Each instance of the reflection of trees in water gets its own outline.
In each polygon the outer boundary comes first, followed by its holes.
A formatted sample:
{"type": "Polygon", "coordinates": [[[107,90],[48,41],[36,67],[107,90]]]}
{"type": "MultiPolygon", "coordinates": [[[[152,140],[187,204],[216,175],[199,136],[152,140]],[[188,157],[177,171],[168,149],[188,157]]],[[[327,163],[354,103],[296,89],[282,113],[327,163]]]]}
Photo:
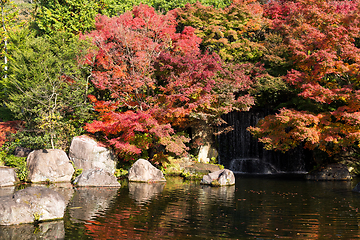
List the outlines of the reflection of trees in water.
{"type": "Polygon", "coordinates": [[[218,216],[219,220],[215,223],[213,221],[220,208],[226,208],[230,207],[234,197],[235,186],[218,188],[205,188],[208,186],[200,186],[198,182],[188,182],[184,183],[182,179],[171,178],[165,185],[149,185],[141,183],[129,184],[129,194],[127,194],[127,189],[121,189],[112,206],[104,216],[99,216],[90,221],[85,226],[91,236],[97,239],[163,239],[176,237],[177,239],[186,238],[189,233],[201,236],[210,236],[212,231],[218,229],[219,222],[227,224],[225,220],[226,216],[221,214],[218,216]],[[219,209],[211,207],[214,203],[218,204],[219,209]],[[210,230],[204,234],[203,229],[210,230]]]}

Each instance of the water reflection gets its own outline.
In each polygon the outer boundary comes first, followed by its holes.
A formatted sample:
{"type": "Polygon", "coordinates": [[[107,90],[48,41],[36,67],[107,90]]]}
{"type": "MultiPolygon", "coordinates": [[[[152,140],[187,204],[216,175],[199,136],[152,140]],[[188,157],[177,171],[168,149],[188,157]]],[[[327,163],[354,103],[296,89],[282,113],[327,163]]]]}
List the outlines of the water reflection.
{"type": "Polygon", "coordinates": [[[51,222],[44,222],[37,225],[31,224],[27,224],[8,226],[0,226],[0,239],[13,240],[17,240],[22,239],[20,240],[51,239],[65,239],[65,234],[64,221],[53,221],[51,222]]]}
{"type": "Polygon", "coordinates": [[[129,189],[129,193],[130,197],[134,200],[136,204],[141,205],[143,205],[162,192],[164,188],[165,184],[164,182],[154,183],[144,183],[134,182],[130,182],[128,183],[129,189]]]}
{"type": "Polygon", "coordinates": [[[99,187],[93,188],[95,187],[84,187],[80,188],[77,188],[73,196],[72,200],[69,204],[68,207],[70,214],[71,220],[76,222],[83,220],[90,220],[96,216],[103,213],[110,207],[112,200],[117,194],[118,188],[99,187]]]}
{"type": "Polygon", "coordinates": [[[203,194],[201,195],[203,200],[208,202],[210,201],[214,201],[225,206],[229,206],[233,205],[235,196],[235,186],[214,187],[203,185],[201,187],[203,194]]]}
{"type": "MultiPolygon", "coordinates": [[[[180,178],[167,178],[166,184],[133,184],[129,183],[129,187],[123,187],[118,189],[108,188],[77,188],[68,206],[64,220],[66,239],[255,239],[274,239],[278,238],[289,239],[360,239],[360,193],[353,193],[352,188],[359,182],[319,182],[261,176],[253,177],[237,176],[235,186],[217,188],[201,185],[195,181],[184,181],[180,178]]],[[[30,232],[38,231],[31,225],[20,225],[0,228],[0,239],[33,239],[30,232]],[[21,229],[17,232],[12,232],[17,228],[21,229]]],[[[57,232],[61,232],[63,227],[59,225],[57,232]]]]}

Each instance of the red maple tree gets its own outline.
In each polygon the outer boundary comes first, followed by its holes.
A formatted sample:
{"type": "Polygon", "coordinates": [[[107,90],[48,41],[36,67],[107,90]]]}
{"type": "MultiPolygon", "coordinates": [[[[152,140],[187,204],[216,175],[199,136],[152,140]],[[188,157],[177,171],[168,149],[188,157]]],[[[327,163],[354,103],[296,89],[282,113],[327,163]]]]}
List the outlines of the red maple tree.
{"type": "Polygon", "coordinates": [[[180,155],[186,153],[187,149],[185,143],[190,140],[180,133],[174,130],[174,126],[186,127],[191,118],[201,117],[202,119],[219,123],[221,114],[226,113],[234,109],[242,109],[247,108],[253,103],[252,99],[246,92],[251,84],[250,78],[245,75],[241,65],[227,65],[215,54],[200,53],[199,46],[201,39],[195,35],[193,27],[185,27],[181,33],[177,32],[176,14],[172,11],[164,15],[156,13],[153,8],[146,5],[139,5],[131,11],[117,17],[110,18],[103,16],[97,16],[96,30],[84,36],[91,38],[97,49],[89,53],[86,59],[94,59],[87,64],[93,64],[92,79],[93,85],[103,93],[96,96],[90,96],[99,115],[99,119],[85,126],[90,133],[101,133],[105,143],[113,147],[123,159],[131,159],[141,154],[156,159],[163,157],[166,151],[180,155]]]}

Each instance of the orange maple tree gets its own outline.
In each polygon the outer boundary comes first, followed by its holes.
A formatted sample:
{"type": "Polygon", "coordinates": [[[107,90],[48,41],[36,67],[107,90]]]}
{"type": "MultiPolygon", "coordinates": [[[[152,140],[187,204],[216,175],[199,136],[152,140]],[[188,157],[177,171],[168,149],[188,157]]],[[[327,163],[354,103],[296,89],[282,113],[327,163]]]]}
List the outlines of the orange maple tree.
{"type": "Polygon", "coordinates": [[[360,24],[360,6],[359,1],[331,1],[309,0],[285,1],[272,1],[265,6],[265,16],[271,20],[272,30],[282,35],[290,54],[289,59],[293,64],[292,69],[282,78],[294,88],[302,102],[301,104],[294,104],[289,108],[283,108],[275,115],[271,115],[260,121],[256,127],[250,127],[249,131],[265,143],[265,148],[286,151],[295,147],[303,142],[308,149],[318,149],[332,155],[348,150],[360,149],[360,24]]]}

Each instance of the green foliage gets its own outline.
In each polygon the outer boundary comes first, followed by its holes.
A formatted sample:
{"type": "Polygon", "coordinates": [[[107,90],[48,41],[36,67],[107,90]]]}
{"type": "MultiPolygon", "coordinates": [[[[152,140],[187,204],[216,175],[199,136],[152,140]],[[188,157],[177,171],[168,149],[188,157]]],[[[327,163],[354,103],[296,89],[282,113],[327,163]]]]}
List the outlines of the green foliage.
{"type": "MultiPolygon", "coordinates": [[[[3,122],[9,121],[13,119],[13,116],[10,110],[4,106],[0,106],[0,117],[1,121],[5,121],[3,122]]],[[[1,102],[1,97],[0,99],[0,104],[1,102]]]]}
{"type": "Polygon", "coordinates": [[[116,169],[114,175],[118,178],[125,178],[128,174],[128,170],[121,168],[120,169],[116,169]]]}
{"type": "Polygon", "coordinates": [[[170,1],[162,0],[136,0],[124,1],[116,0],[116,7],[119,11],[121,13],[132,10],[134,5],[135,6],[136,6],[140,4],[140,3],[145,4],[154,8],[157,10],[165,13],[169,11],[174,9],[183,7],[187,4],[194,4],[197,2],[199,2],[206,6],[213,6],[216,8],[223,8],[230,5],[232,1],[230,0],[175,0],[170,1]]]}
{"type": "Polygon", "coordinates": [[[0,163],[6,166],[14,168],[17,174],[18,179],[21,181],[26,181],[28,173],[28,171],[26,167],[26,157],[17,157],[12,154],[12,152],[9,152],[9,149],[3,147],[0,151],[0,163]]]}
{"type": "Polygon", "coordinates": [[[34,213],[33,214],[34,222],[39,222],[42,215],[41,213],[36,212],[34,213]]]}
{"type": "Polygon", "coordinates": [[[239,1],[231,4],[230,6],[223,9],[217,9],[212,6],[207,6],[198,2],[192,5],[186,5],[186,7],[177,10],[179,17],[179,22],[185,26],[191,26],[196,29],[195,33],[203,40],[201,44],[203,50],[210,51],[214,51],[220,55],[225,61],[238,62],[257,62],[264,53],[265,49],[259,41],[263,39],[266,22],[262,15],[262,9],[259,3],[252,1],[239,1]]]}
{"type": "Polygon", "coordinates": [[[83,171],[83,169],[77,168],[76,168],[73,163],[74,170],[75,170],[72,176],[71,181],[72,183],[75,179],[75,178],[79,176],[83,171]]]}
{"type": "Polygon", "coordinates": [[[37,2],[37,10],[35,18],[35,22],[40,30],[41,31],[46,34],[53,34],[58,31],[63,31],[74,34],[87,32],[93,30],[95,26],[95,16],[100,13],[110,16],[114,16],[117,12],[114,0],[101,0],[99,1],[93,0],[41,0],[37,2]]]}
{"type": "Polygon", "coordinates": [[[8,81],[6,84],[9,94],[8,101],[6,105],[11,111],[17,119],[20,119],[26,122],[26,136],[31,136],[37,139],[41,138],[49,142],[43,145],[65,149],[68,145],[72,137],[82,132],[81,125],[89,119],[90,105],[87,100],[87,95],[89,92],[88,71],[77,59],[88,46],[87,42],[75,38],[71,38],[69,34],[61,32],[56,33],[52,36],[35,37],[33,33],[26,29],[19,33],[12,35],[11,39],[13,43],[11,50],[12,59],[10,63],[8,81]]]}
{"type": "Polygon", "coordinates": [[[180,175],[182,177],[187,180],[201,180],[206,173],[202,173],[198,172],[192,173],[187,171],[183,171],[180,175]]]}
{"type": "Polygon", "coordinates": [[[16,6],[12,1],[6,0],[0,1],[0,15],[1,13],[0,21],[1,25],[0,26],[0,36],[1,40],[0,45],[0,79],[1,77],[0,86],[0,104],[2,105],[4,100],[7,96],[6,82],[8,81],[7,76],[9,56],[8,55],[8,49],[9,35],[15,28],[17,20],[18,12],[16,6]]]}
{"type": "Polygon", "coordinates": [[[203,51],[217,52],[221,58],[228,62],[237,63],[245,63],[246,74],[251,77],[255,83],[252,90],[252,95],[256,97],[256,104],[259,106],[265,106],[269,108],[274,108],[288,96],[289,89],[281,77],[287,71],[288,61],[286,58],[286,48],[282,42],[281,36],[270,32],[268,21],[263,15],[263,7],[259,2],[251,0],[235,1],[229,6],[223,9],[218,9],[211,6],[206,6],[198,2],[175,11],[178,13],[178,21],[185,26],[191,26],[196,29],[195,33],[202,38],[201,47],[203,51]]]}

